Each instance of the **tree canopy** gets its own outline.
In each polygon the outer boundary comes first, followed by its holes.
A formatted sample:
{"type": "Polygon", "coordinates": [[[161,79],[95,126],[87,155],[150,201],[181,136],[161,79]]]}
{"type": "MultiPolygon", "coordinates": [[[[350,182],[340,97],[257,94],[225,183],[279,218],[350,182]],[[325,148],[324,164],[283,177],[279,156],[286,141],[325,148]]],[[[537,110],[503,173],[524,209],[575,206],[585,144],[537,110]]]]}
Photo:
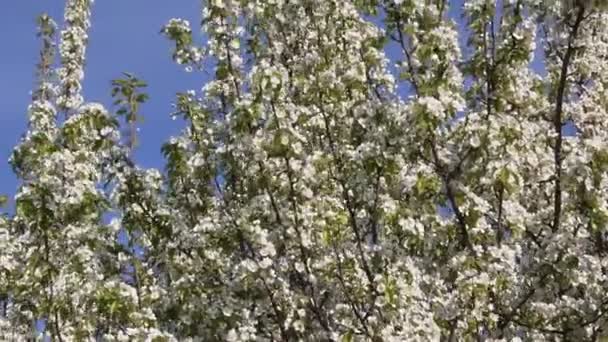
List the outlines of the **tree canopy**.
{"type": "Polygon", "coordinates": [[[140,168],[130,153],[137,147],[137,121],[146,112],[146,83],[130,72],[107,86],[115,100],[113,107],[86,101],[81,89],[93,0],[66,0],[64,24],[59,28],[48,15],[39,16],[40,59],[28,114],[29,126],[10,160],[19,180],[14,213],[0,215],[0,340],[106,341],[599,341],[608,336],[608,14],[605,0],[465,0],[457,21],[447,15],[455,0],[203,0],[200,26],[175,18],[160,31],[171,43],[172,58],[188,71],[214,74],[201,88],[176,94],[173,114],[186,122],[183,132],[164,143],[165,170],[140,168]],[[203,29],[205,39],[198,42],[191,31],[203,29]],[[531,66],[534,59],[542,58],[543,70],[531,66]]]}

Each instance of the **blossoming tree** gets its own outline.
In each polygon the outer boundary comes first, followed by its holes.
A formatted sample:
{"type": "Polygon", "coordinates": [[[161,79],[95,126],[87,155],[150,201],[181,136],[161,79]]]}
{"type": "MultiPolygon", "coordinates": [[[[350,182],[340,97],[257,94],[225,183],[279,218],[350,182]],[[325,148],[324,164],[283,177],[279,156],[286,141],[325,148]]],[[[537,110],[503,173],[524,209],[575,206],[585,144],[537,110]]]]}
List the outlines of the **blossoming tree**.
{"type": "Polygon", "coordinates": [[[80,93],[92,0],[66,0],[65,24],[59,40],[60,67],[55,68],[54,22],[46,15],[39,19],[43,44],[37,85],[29,111],[29,129],[11,159],[21,182],[16,198],[16,213],[0,218],[0,337],[10,340],[50,337],[54,341],[595,341],[608,336],[608,27],[605,1],[477,0],[210,0],[202,2],[201,23],[206,36],[204,44],[195,42],[189,22],[173,18],[161,31],[173,44],[173,59],[191,72],[214,70],[214,78],[199,91],[187,90],[177,95],[174,114],[188,123],[182,133],[162,146],[167,165],[163,172],[139,168],[130,158],[145,84],[130,74],[112,84],[119,110],[111,115],[102,105],[85,102],[80,93]],[[120,139],[120,116],[124,116],[129,139],[120,139]],[[530,66],[534,58],[543,60],[543,70],[530,66]],[[455,21],[447,15],[452,10],[463,14],[455,21]]]}

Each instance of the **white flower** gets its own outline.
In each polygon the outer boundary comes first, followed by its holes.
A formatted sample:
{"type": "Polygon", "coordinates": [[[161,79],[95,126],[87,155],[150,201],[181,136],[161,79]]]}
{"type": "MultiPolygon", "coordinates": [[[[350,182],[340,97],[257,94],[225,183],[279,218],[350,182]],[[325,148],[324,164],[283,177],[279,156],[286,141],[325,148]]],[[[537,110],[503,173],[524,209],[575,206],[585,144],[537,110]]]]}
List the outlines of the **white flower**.
{"type": "Polygon", "coordinates": [[[269,268],[272,264],[272,260],[270,258],[266,257],[260,261],[260,267],[263,269],[269,268]]]}

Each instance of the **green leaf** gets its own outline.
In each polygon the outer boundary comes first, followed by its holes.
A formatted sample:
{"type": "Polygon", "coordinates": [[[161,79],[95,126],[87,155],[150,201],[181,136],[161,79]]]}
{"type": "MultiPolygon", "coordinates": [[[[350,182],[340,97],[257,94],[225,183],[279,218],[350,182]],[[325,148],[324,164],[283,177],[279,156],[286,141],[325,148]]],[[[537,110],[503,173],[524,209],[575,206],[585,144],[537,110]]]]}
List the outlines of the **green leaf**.
{"type": "Polygon", "coordinates": [[[343,335],[342,334],[341,341],[344,342],[352,342],[354,334],[352,330],[350,330],[343,335]]]}
{"type": "Polygon", "coordinates": [[[136,97],[136,101],[140,103],[142,103],[146,101],[150,97],[147,94],[143,93],[142,94],[138,94],[136,97]]]}
{"type": "Polygon", "coordinates": [[[229,76],[229,71],[228,67],[224,64],[221,64],[220,66],[219,64],[216,70],[216,78],[220,80],[227,78],[228,74],[229,76]]]}
{"type": "Polygon", "coordinates": [[[471,209],[468,214],[466,218],[466,222],[469,227],[474,227],[476,226],[478,221],[481,217],[481,213],[479,211],[472,209],[471,209]]]}
{"type": "Polygon", "coordinates": [[[235,50],[240,48],[240,40],[237,38],[233,39],[230,43],[230,47],[234,49],[235,49],[235,50]]]}

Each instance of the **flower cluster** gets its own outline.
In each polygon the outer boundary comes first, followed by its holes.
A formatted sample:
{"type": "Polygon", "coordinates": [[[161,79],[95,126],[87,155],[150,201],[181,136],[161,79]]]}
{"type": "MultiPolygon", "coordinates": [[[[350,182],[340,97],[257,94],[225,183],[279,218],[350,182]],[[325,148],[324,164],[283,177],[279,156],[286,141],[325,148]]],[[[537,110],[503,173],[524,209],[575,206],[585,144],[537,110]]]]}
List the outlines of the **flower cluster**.
{"type": "Polygon", "coordinates": [[[76,109],[84,102],[81,93],[82,87],[81,82],[84,76],[85,55],[88,38],[88,31],[90,24],[91,6],[94,0],[71,0],[66,2],[65,15],[65,27],[61,32],[59,49],[62,67],[58,69],[58,74],[60,81],[61,90],[57,100],[58,105],[62,110],[71,111],[76,109]]]}
{"type": "Polygon", "coordinates": [[[169,39],[175,41],[175,50],[173,54],[173,58],[175,62],[181,65],[186,64],[187,66],[187,70],[191,71],[192,65],[197,66],[201,64],[203,56],[203,52],[201,48],[198,48],[193,45],[192,31],[190,27],[190,23],[186,20],[180,19],[173,19],[161,30],[167,37],[169,39]]]}

